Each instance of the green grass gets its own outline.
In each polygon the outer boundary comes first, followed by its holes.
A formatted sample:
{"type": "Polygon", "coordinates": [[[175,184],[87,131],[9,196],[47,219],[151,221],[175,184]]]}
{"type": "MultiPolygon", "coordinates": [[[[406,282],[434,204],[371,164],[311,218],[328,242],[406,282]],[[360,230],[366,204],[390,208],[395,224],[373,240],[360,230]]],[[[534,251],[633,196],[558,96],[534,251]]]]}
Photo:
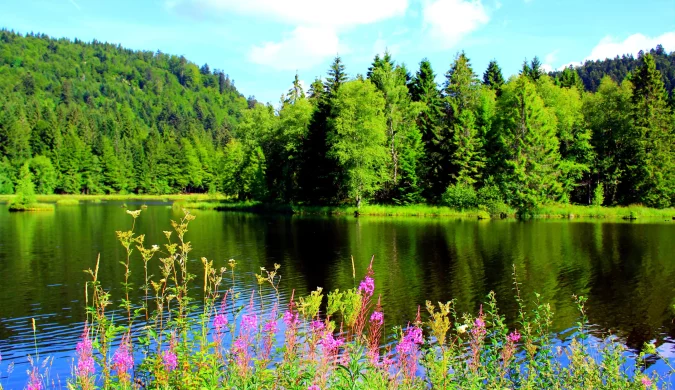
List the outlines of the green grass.
{"type": "Polygon", "coordinates": [[[38,203],[28,205],[18,204],[10,204],[9,211],[14,212],[19,212],[40,211],[49,211],[54,210],[54,205],[50,204],[38,203]]]}
{"type": "MultiPolygon", "coordinates": [[[[67,194],[52,194],[50,195],[36,195],[38,202],[45,203],[59,203],[61,201],[88,201],[92,202],[109,201],[142,200],[151,201],[151,200],[168,202],[181,200],[194,202],[199,201],[207,201],[224,200],[228,199],[225,195],[202,194],[186,194],[164,195],[115,194],[97,195],[67,194]]],[[[14,195],[0,195],[0,202],[10,202],[14,197],[14,195]]]]}
{"type": "Polygon", "coordinates": [[[651,208],[637,205],[609,207],[560,204],[553,204],[540,207],[533,215],[536,218],[594,218],[617,219],[632,219],[655,218],[672,220],[675,216],[675,208],[659,209],[651,208]]]}
{"type": "Polygon", "coordinates": [[[254,201],[242,202],[212,202],[174,202],[174,208],[227,211],[241,211],[267,213],[277,213],[301,215],[355,215],[358,210],[358,215],[371,216],[396,216],[419,217],[462,217],[487,219],[491,216],[483,210],[469,210],[461,211],[446,207],[419,205],[398,206],[392,205],[366,205],[358,209],[353,206],[314,206],[279,204],[266,204],[254,201]]]}
{"type": "Polygon", "coordinates": [[[63,199],[60,199],[56,201],[56,204],[60,206],[64,206],[79,205],[80,203],[81,202],[77,199],[67,198],[63,199]]]}

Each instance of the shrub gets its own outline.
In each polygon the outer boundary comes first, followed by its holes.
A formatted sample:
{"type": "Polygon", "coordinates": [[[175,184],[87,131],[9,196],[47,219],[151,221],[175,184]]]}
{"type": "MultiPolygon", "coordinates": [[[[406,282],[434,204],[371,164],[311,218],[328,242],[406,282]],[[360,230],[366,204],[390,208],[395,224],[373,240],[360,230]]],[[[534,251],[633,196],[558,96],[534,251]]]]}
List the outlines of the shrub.
{"type": "Polygon", "coordinates": [[[448,187],[442,197],[442,203],[446,206],[460,210],[475,209],[478,205],[478,200],[476,192],[472,185],[461,183],[457,183],[448,187]]]}

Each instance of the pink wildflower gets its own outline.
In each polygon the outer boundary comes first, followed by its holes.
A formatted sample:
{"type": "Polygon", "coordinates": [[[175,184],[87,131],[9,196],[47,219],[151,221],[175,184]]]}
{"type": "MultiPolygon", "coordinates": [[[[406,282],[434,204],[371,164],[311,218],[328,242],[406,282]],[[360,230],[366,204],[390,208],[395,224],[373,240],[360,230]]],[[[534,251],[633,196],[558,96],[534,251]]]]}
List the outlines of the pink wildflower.
{"type": "Polygon", "coordinates": [[[642,385],[646,387],[644,388],[648,388],[652,386],[652,382],[649,378],[645,376],[646,377],[642,377],[641,380],[642,385]]]}
{"type": "Polygon", "coordinates": [[[33,369],[30,375],[30,377],[29,382],[27,386],[27,390],[42,390],[43,388],[42,382],[39,377],[36,369],[33,369]]]}
{"type": "Polygon", "coordinates": [[[313,320],[310,324],[310,329],[315,332],[319,332],[325,329],[325,324],[323,321],[317,320],[313,320]]]}
{"type": "Polygon", "coordinates": [[[374,311],[371,316],[370,319],[371,322],[374,323],[378,324],[382,324],[384,319],[383,313],[379,311],[374,311]]]}
{"type": "Polygon", "coordinates": [[[332,354],[337,352],[340,347],[344,344],[344,339],[340,338],[334,338],[332,332],[327,332],[323,338],[320,343],[328,353],[332,354]]]}
{"type": "Polygon", "coordinates": [[[164,351],[162,355],[162,361],[165,368],[168,372],[170,372],[176,369],[178,364],[176,355],[173,351],[169,350],[170,351],[164,351]]]}
{"type": "Polygon", "coordinates": [[[257,317],[254,313],[249,315],[243,315],[242,318],[242,330],[245,331],[251,331],[256,329],[257,327],[257,317]]]}
{"type": "Polygon", "coordinates": [[[284,314],[283,319],[284,323],[289,327],[297,325],[298,321],[298,316],[297,314],[293,314],[292,312],[287,310],[284,314]]]}
{"type": "Polygon", "coordinates": [[[76,371],[77,376],[82,377],[87,377],[94,374],[95,369],[95,365],[93,355],[93,350],[92,341],[88,338],[89,333],[88,329],[85,325],[85,329],[80,341],[76,344],[76,349],[78,360],[76,371]]]}
{"type": "Polygon", "coordinates": [[[317,385],[313,385],[309,386],[307,390],[320,390],[320,387],[317,385]]]}
{"type": "Polygon", "coordinates": [[[481,328],[485,326],[485,323],[482,318],[481,319],[480,317],[475,320],[475,326],[481,328]]]}
{"type": "Polygon", "coordinates": [[[514,343],[516,343],[520,340],[521,336],[517,330],[516,330],[508,335],[508,340],[514,343]]]}
{"type": "Polygon", "coordinates": [[[116,371],[118,376],[126,378],[129,372],[134,366],[134,362],[133,357],[131,353],[131,347],[128,335],[123,338],[122,342],[114,354],[112,360],[113,369],[116,371]]]}
{"type": "Polygon", "coordinates": [[[276,320],[272,319],[268,321],[267,321],[264,326],[263,329],[265,333],[271,333],[273,334],[277,332],[277,324],[276,320]]]}
{"type": "Polygon", "coordinates": [[[369,297],[373,295],[374,290],[375,286],[373,277],[367,276],[360,283],[358,290],[361,292],[364,292],[367,297],[369,297]]]}
{"type": "Polygon", "coordinates": [[[219,314],[215,316],[214,321],[214,326],[218,332],[219,331],[220,331],[226,327],[228,323],[227,317],[223,314],[219,314]]]}

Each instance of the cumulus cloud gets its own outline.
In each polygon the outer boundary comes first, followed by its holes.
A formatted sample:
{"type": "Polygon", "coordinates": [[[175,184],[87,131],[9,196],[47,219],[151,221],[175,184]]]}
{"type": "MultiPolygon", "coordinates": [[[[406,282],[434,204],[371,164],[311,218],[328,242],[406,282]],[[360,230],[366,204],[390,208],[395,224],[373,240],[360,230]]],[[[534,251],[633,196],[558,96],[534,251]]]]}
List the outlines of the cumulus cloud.
{"type": "Polygon", "coordinates": [[[438,0],[429,2],[423,5],[423,18],[425,25],[433,39],[437,40],[441,47],[446,48],[450,48],[454,46],[464,37],[473,31],[488,23],[489,17],[483,5],[480,0],[438,0]]]}
{"type": "Polygon", "coordinates": [[[622,41],[609,36],[602,39],[599,44],[594,47],[590,55],[584,60],[603,60],[607,58],[613,58],[618,55],[629,54],[637,55],[640,50],[648,50],[661,43],[666,51],[675,51],[675,32],[668,32],[656,37],[648,37],[640,33],[634,34],[622,41]]]}
{"type": "Polygon", "coordinates": [[[325,59],[336,55],[340,50],[340,43],[336,32],[332,28],[316,27],[298,27],[284,37],[280,42],[266,42],[259,46],[253,46],[249,53],[249,59],[254,63],[271,67],[280,70],[293,70],[310,68],[321,63],[325,59]]]}
{"type": "Polygon", "coordinates": [[[224,13],[233,13],[264,18],[294,25],[346,27],[372,23],[393,17],[403,15],[408,7],[408,0],[344,0],[337,2],[325,0],[183,0],[168,0],[167,4],[169,8],[176,9],[192,14],[205,14],[215,12],[224,13]]]}

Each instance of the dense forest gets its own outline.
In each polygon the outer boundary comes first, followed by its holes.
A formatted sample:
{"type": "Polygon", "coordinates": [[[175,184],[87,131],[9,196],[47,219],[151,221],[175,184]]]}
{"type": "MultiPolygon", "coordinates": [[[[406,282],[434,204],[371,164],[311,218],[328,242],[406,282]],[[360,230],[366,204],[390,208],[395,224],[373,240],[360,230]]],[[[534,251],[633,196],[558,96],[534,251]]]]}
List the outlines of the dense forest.
{"type": "Polygon", "coordinates": [[[673,56],[660,48],[631,60],[624,73],[612,72],[595,63],[547,76],[537,58],[525,64],[519,75],[505,79],[496,60],[479,76],[464,53],[457,54],[445,73],[444,82],[438,86],[430,61],[422,60],[415,72],[396,62],[388,53],[375,57],[366,73],[350,77],[340,57],[335,58],[326,76],[315,80],[305,92],[297,76],[277,108],[244,98],[224,72],[193,64],[184,58],[157,52],[133,51],[97,41],[89,43],[32,34],[24,36],[6,30],[0,31],[0,193],[12,193],[29,177],[39,193],[137,193],[220,192],[239,199],[311,204],[412,203],[442,203],[459,208],[484,208],[496,214],[508,205],[525,211],[550,202],[614,205],[640,203],[655,207],[675,206],[675,120],[663,79],[672,87],[673,56]]]}
{"type": "MultiPolygon", "coordinates": [[[[640,52],[637,59],[632,55],[626,55],[618,56],[612,59],[587,61],[580,66],[574,68],[582,80],[584,88],[588,91],[596,92],[604,76],[609,75],[615,82],[620,82],[637,69],[640,64],[639,58],[643,56],[645,52],[640,52]]],[[[671,53],[667,53],[661,44],[649,51],[654,58],[656,65],[656,69],[662,73],[665,88],[670,95],[675,87],[675,52],[671,53]]],[[[562,72],[553,72],[549,74],[555,78],[562,72]]]]}

